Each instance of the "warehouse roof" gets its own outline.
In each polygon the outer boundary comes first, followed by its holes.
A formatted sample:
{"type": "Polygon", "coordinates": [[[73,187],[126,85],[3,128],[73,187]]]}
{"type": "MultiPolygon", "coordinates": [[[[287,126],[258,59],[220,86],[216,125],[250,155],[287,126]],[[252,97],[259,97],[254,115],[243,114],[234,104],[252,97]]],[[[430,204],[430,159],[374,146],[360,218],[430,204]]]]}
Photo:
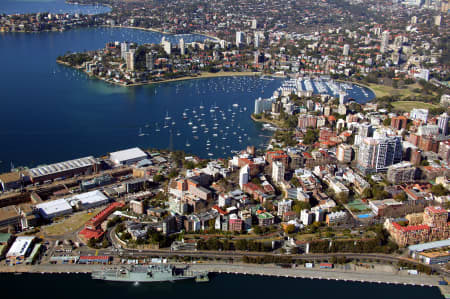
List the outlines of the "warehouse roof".
{"type": "Polygon", "coordinates": [[[72,209],[72,208],[68,202],[63,198],[55,200],[47,202],[46,202],[36,205],[36,208],[42,211],[48,216],[62,212],[69,211],[73,210],[72,209]]]}
{"type": "Polygon", "coordinates": [[[139,148],[135,147],[136,148],[132,148],[115,152],[110,153],[110,158],[113,162],[117,163],[121,163],[132,160],[136,160],[143,159],[147,158],[147,154],[139,148]]]}
{"type": "Polygon", "coordinates": [[[67,171],[90,166],[94,165],[96,162],[95,158],[92,156],[71,160],[63,162],[56,163],[44,166],[37,167],[29,170],[30,177],[35,178],[39,177],[67,171]]]}
{"type": "Polygon", "coordinates": [[[412,245],[408,247],[409,251],[420,252],[427,250],[433,249],[437,248],[450,246],[450,237],[449,239],[438,241],[425,243],[423,244],[412,245]]]}
{"type": "Polygon", "coordinates": [[[24,256],[26,253],[31,244],[35,237],[33,236],[20,236],[22,237],[17,237],[15,241],[12,245],[7,254],[7,257],[13,257],[24,256]]]}
{"type": "Polygon", "coordinates": [[[87,205],[94,204],[100,202],[107,201],[108,199],[101,191],[97,190],[93,191],[80,194],[75,195],[69,198],[66,198],[66,201],[71,202],[71,201],[75,201],[83,205],[87,205]]]}

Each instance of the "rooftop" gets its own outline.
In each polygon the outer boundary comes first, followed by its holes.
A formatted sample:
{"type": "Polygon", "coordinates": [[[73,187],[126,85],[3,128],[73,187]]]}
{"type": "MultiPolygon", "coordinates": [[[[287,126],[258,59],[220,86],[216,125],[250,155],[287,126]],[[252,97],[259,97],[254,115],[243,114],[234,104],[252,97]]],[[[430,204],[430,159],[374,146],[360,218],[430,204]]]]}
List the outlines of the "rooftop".
{"type": "Polygon", "coordinates": [[[29,173],[32,178],[36,178],[61,172],[69,171],[75,169],[91,166],[97,162],[93,156],[88,156],[90,157],[81,158],[52,164],[44,166],[33,168],[29,170],[29,173]]]}
{"type": "Polygon", "coordinates": [[[7,254],[8,257],[13,257],[24,256],[26,253],[31,244],[35,237],[33,236],[20,236],[22,237],[17,237],[17,238],[11,247],[7,254]]]}
{"type": "Polygon", "coordinates": [[[113,162],[116,162],[121,163],[130,160],[139,159],[143,159],[147,158],[147,154],[139,148],[135,147],[136,148],[132,148],[124,150],[114,152],[110,153],[110,157],[113,162]]]}
{"type": "Polygon", "coordinates": [[[413,245],[412,245],[408,247],[409,251],[421,252],[424,251],[428,250],[442,247],[446,247],[450,246],[450,237],[449,239],[431,242],[421,244],[413,245]]]}

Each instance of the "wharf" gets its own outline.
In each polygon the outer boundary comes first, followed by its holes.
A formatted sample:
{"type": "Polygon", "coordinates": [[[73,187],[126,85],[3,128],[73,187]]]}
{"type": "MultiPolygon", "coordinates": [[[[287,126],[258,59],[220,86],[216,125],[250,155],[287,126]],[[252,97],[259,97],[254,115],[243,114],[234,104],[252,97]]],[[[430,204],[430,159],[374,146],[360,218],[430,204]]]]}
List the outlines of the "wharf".
{"type": "MultiPolygon", "coordinates": [[[[438,286],[443,294],[450,294],[450,290],[448,286],[440,286],[438,282],[440,278],[437,276],[429,276],[424,274],[412,275],[387,271],[378,271],[372,270],[364,271],[360,270],[330,269],[320,269],[316,268],[310,269],[300,266],[292,268],[283,268],[279,266],[273,265],[237,264],[213,263],[198,263],[189,265],[192,271],[216,273],[221,274],[254,275],[287,278],[320,279],[328,280],[379,283],[436,287],[438,286]]],[[[88,274],[94,271],[116,267],[119,265],[96,265],[60,264],[41,264],[28,266],[23,265],[19,266],[0,266],[0,273],[26,273],[55,274],[88,274]]]]}

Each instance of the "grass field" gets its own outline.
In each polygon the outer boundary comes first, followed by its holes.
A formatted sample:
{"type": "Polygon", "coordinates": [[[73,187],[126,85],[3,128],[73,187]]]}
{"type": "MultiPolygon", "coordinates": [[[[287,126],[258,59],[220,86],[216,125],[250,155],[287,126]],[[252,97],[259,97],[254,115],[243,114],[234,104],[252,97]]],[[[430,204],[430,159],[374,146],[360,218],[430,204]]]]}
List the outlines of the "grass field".
{"type": "Polygon", "coordinates": [[[89,220],[99,212],[100,212],[102,208],[99,208],[94,210],[94,211],[90,213],[86,212],[81,212],[73,215],[68,218],[56,223],[41,228],[41,233],[42,233],[48,236],[57,236],[75,232],[79,229],[89,220]]]}
{"type": "Polygon", "coordinates": [[[394,108],[399,110],[406,111],[408,112],[414,108],[421,109],[426,109],[437,108],[440,106],[434,104],[416,101],[396,101],[398,102],[393,102],[391,103],[394,108]]]}
{"type": "Polygon", "coordinates": [[[383,85],[375,84],[368,84],[368,85],[375,93],[376,97],[393,96],[407,97],[414,96],[420,96],[420,93],[418,93],[414,92],[414,89],[420,88],[420,84],[414,83],[416,84],[406,85],[405,88],[400,89],[396,89],[392,87],[383,85]]]}

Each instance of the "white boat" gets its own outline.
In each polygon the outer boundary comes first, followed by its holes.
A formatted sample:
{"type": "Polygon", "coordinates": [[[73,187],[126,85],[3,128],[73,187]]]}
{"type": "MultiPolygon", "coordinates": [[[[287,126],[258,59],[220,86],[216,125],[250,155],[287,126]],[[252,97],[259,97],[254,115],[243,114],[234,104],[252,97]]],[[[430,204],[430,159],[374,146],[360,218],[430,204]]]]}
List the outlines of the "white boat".
{"type": "Polygon", "coordinates": [[[171,118],[168,113],[168,110],[166,114],[165,120],[170,120],[171,118]]]}

